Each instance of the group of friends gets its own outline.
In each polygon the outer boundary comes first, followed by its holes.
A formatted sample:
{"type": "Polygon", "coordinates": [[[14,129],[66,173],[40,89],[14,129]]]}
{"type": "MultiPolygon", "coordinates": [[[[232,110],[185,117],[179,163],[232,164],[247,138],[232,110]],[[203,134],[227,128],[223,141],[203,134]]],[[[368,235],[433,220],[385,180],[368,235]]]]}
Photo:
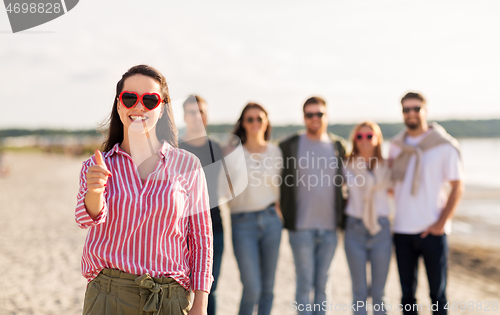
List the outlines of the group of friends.
{"type": "Polygon", "coordinates": [[[271,141],[271,126],[266,108],[256,103],[248,103],[243,109],[234,129],[232,141],[223,145],[206,135],[208,103],[198,95],[189,96],[183,105],[186,133],[178,138],[165,77],[151,66],[139,65],[128,69],[116,86],[116,95],[110,116],[108,136],[100,151],[83,163],[75,218],[80,227],[89,229],[82,256],[82,273],[88,279],[83,314],[217,314],[217,288],[224,246],[224,232],[219,205],[226,201],[231,214],[232,242],[243,288],[238,314],[270,315],[273,303],[275,277],[283,228],[287,229],[295,265],[296,283],[295,308],[299,314],[324,314],[329,271],[336,249],[340,230],[344,233],[344,246],[352,280],[352,299],[354,314],[367,314],[370,295],[373,314],[387,314],[385,288],[393,247],[395,251],[402,292],[401,306],[404,314],[417,314],[416,290],[419,258],[423,257],[428,278],[431,302],[436,306],[433,314],[446,314],[446,297],[448,245],[446,237],[450,232],[450,220],[463,193],[463,170],[458,142],[436,123],[427,123],[427,102],[420,93],[409,92],[400,100],[405,129],[391,140],[388,158],[382,155],[383,138],[379,125],[368,120],[355,126],[350,137],[351,149],[348,153],[344,139],[328,132],[327,102],[319,96],[311,97],[303,103],[304,130],[276,144],[271,141]],[[390,198],[394,198],[395,212],[391,214],[390,198]],[[370,264],[371,276],[368,282],[367,264],[370,264]],[[240,160],[234,158],[239,149],[242,154],[240,160]],[[243,181],[245,189],[238,189],[243,181]]]}

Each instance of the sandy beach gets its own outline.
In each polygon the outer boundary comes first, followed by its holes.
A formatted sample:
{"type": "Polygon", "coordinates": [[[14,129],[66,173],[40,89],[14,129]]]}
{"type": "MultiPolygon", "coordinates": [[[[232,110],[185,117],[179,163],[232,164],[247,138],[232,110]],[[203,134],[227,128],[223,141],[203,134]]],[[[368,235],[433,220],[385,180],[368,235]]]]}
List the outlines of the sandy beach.
{"type": "MultiPolygon", "coordinates": [[[[74,210],[78,188],[78,176],[84,157],[70,157],[37,153],[6,152],[4,159],[10,168],[10,175],[0,180],[0,314],[81,314],[86,281],[80,273],[80,257],[87,231],[79,229],[74,220],[74,210]]],[[[457,232],[450,235],[450,261],[448,291],[448,299],[457,303],[457,309],[450,314],[500,314],[492,310],[491,303],[496,301],[498,307],[500,287],[500,246],[497,248],[498,230],[483,221],[475,221],[466,215],[462,215],[459,208],[456,219],[457,232]],[[459,302],[474,303],[474,310],[458,310],[459,302]],[[484,311],[489,301],[491,311],[484,311]],[[483,308],[482,312],[477,309],[480,301],[483,308]]],[[[219,300],[219,314],[228,315],[237,314],[242,287],[239,280],[239,273],[232,249],[229,217],[226,210],[223,214],[225,229],[225,249],[218,292],[219,300]]],[[[276,282],[273,315],[294,314],[291,307],[295,291],[295,276],[293,260],[287,234],[284,230],[281,246],[276,282]]],[[[351,283],[343,246],[343,240],[340,236],[329,279],[329,297],[332,309],[350,303],[351,283]]],[[[393,257],[386,289],[389,302],[395,310],[400,299],[400,289],[396,263],[393,257]]],[[[464,201],[487,200],[498,203],[500,198],[499,191],[468,187],[464,201]]],[[[423,264],[419,275],[418,300],[425,308],[420,314],[432,314],[427,309],[429,302],[427,281],[423,264]]],[[[350,312],[333,310],[330,314],[350,314],[350,312]]],[[[393,310],[390,314],[401,314],[393,310]]]]}

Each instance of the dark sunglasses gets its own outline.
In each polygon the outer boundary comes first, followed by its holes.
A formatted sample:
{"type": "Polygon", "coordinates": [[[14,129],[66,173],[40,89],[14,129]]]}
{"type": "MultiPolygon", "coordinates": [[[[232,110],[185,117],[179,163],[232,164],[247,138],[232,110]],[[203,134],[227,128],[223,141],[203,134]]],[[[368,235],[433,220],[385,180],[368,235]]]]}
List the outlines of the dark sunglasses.
{"type": "Polygon", "coordinates": [[[419,113],[421,109],[421,107],[404,107],[402,111],[404,113],[408,113],[412,110],[416,112],[417,113],[419,113]]]}
{"type": "Polygon", "coordinates": [[[147,110],[152,110],[154,109],[163,102],[159,94],[155,93],[145,93],[140,96],[135,92],[126,91],[122,91],[119,96],[120,101],[125,107],[130,109],[136,105],[140,101],[147,110]]]}
{"type": "Polygon", "coordinates": [[[358,133],[355,135],[355,139],[358,141],[363,139],[364,138],[368,140],[371,140],[374,136],[374,134],[372,133],[358,133]]]}
{"type": "Polygon", "coordinates": [[[313,113],[304,113],[304,116],[309,119],[313,118],[315,116],[319,117],[317,118],[322,118],[324,115],[324,113],[320,112],[317,112],[313,113]]]}
{"type": "Polygon", "coordinates": [[[260,117],[248,117],[246,118],[246,122],[251,124],[252,122],[253,124],[254,120],[260,123],[264,122],[263,121],[262,117],[258,116],[260,117]]]}

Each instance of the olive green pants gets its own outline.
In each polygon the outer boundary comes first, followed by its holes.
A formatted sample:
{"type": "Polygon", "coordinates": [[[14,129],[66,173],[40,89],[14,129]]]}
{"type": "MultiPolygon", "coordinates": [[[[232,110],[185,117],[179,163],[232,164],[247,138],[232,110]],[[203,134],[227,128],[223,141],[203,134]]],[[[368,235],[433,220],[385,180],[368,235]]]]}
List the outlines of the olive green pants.
{"type": "Polygon", "coordinates": [[[110,269],[105,269],[94,279],[88,283],[84,301],[83,315],[186,315],[191,307],[189,291],[183,287],[173,279],[164,277],[160,278],[154,278],[147,274],[140,276],[129,274],[118,270],[110,269]]]}

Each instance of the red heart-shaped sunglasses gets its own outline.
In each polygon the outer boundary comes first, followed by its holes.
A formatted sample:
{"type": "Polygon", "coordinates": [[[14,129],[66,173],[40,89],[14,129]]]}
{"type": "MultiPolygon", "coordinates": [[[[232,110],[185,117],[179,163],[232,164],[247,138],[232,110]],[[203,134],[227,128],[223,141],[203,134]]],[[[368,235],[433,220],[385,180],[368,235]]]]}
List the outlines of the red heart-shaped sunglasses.
{"type": "Polygon", "coordinates": [[[147,110],[153,110],[160,105],[163,101],[159,94],[155,93],[145,93],[139,96],[138,93],[134,92],[126,91],[122,91],[119,96],[121,103],[127,108],[132,108],[140,101],[147,110]]]}

